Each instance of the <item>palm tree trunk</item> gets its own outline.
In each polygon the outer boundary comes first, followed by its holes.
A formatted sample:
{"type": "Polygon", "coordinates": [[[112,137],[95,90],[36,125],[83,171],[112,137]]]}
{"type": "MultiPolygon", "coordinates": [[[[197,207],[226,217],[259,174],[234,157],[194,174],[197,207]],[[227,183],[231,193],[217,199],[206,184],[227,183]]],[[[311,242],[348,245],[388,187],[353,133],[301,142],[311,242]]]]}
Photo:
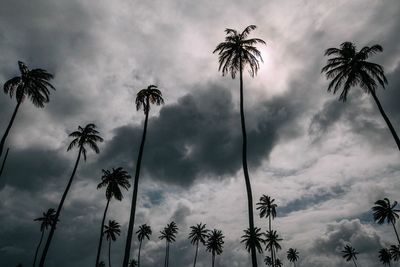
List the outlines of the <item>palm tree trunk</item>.
{"type": "MultiPolygon", "coordinates": [[[[271,253],[272,267],[276,266],[275,265],[274,259],[274,255],[272,247],[271,248],[271,253]]],[[[272,227],[271,214],[269,214],[269,229],[270,233],[272,231],[272,227]]]]}
{"type": "Polygon", "coordinates": [[[167,262],[168,248],[168,243],[166,240],[166,247],[165,256],[164,267],[167,267],[167,262]]]}
{"type": "Polygon", "coordinates": [[[194,263],[193,267],[195,267],[197,259],[198,249],[199,241],[197,241],[196,244],[196,250],[195,254],[194,263]]]}
{"type": "Polygon", "coordinates": [[[54,234],[57,223],[59,219],[60,213],[67,195],[70,188],[76,172],[80,159],[82,151],[82,146],[79,150],[78,156],[72,173],[66,188],[63,194],[55,215],[54,222],[51,227],[45,246],[43,251],[39,265],[39,267],[44,267],[44,265],[47,253],[54,234]]]}
{"type": "Polygon", "coordinates": [[[213,252],[212,257],[212,267],[214,267],[215,259],[215,255],[213,252]]]}
{"type": "Polygon", "coordinates": [[[400,246],[400,241],[399,236],[397,230],[395,226],[395,224],[396,223],[392,222],[393,227],[398,241],[400,246]]]}
{"type": "Polygon", "coordinates": [[[34,267],[35,267],[36,263],[37,255],[41,244],[43,239],[44,234],[44,230],[42,230],[41,237],[38,245],[37,246],[34,259],[33,266],[34,267]]]}
{"type": "Polygon", "coordinates": [[[19,108],[22,102],[20,101],[18,101],[13,113],[10,121],[2,138],[0,142],[0,156],[1,158],[2,154],[5,142],[10,130],[12,126],[19,108]]]}
{"type": "Polygon", "coordinates": [[[389,119],[384,111],[382,106],[378,98],[375,93],[376,92],[370,91],[376,103],[381,114],[389,128],[390,132],[391,131],[393,138],[394,138],[399,150],[400,150],[400,140],[396,132],[389,119]]]}
{"type": "Polygon", "coordinates": [[[104,226],[104,224],[106,216],[110,201],[110,199],[107,200],[106,208],[105,208],[101,224],[101,229],[99,242],[97,254],[96,259],[96,263],[95,267],[98,267],[100,258],[101,250],[102,246],[102,242],[104,234],[103,232],[104,226]]]}
{"type": "MultiPolygon", "coordinates": [[[[245,124],[244,107],[243,81],[242,68],[242,61],[240,57],[240,113],[241,117],[242,135],[243,140],[242,153],[242,157],[243,169],[246,186],[248,201],[249,228],[252,233],[254,232],[253,204],[252,193],[250,181],[247,164],[247,137],[245,124]]],[[[252,266],[257,267],[257,260],[256,249],[253,243],[250,248],[251,250],[252,266]]]]}
{"type": "Polygon", "coordinates": [[[355,266],[356,267],[357,267],[357,265],[355,259],[354,258],[352,259],[355,266]]]}
{"type": "Polygon", "coordinates": [[[1,178],[4,169],[6,160],[8,156],[9,150],[9,148],[7,148],[7,150],[3,160],[2,165],[0,171],[0,176],[1,178]]]}
{"type": "MultiPolygon", "coordinates": [[[[139,178],[141,164],[143,153],[146,135],[148,120],[148,116],[149,110],[147,109],[145,117],[144,128],[140,147],[137,161],[135,175],[134,188],[131,207],[130,219],[128,229],[127,240],[126,242],[124,258],[122,267],[128,267],[132,239],[134,223],[137,197],[139,178]]],[[[147,99],[147,107],[149,107],[149,99],[147,99]]]]}
{"type": "Polygon", "coordinates": [[[109,243],[109,247],[108,251],[109,257],[109,267],[111,267],[111,240],[112,240],[110,237],[109,243]]]}
{"type": "Polygon", "coordinates": [[[142,240],[141,240],[139,245],[138,260],[138,267],[140,267],[140,254],[141,250],[142,240]]]}
{"type": "Polygon", "coordinates": [[[168,243],[167,250],[167,267],[169,267],[169,257],[170,247],[170,243],[168,243]]]}

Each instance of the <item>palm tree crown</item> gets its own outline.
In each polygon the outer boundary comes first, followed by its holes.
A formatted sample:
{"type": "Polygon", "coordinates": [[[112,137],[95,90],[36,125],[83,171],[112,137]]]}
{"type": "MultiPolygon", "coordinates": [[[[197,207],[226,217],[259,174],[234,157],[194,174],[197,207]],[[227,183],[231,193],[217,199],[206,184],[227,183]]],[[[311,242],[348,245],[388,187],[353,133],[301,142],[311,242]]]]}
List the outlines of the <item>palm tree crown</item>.
{"type": "Polygon", "coordinates": [[[195,226],[191,226],[191,231],[189,234],[189,239],[191,240],[191,244],[196,245],[194,244],[201,243],[204,245],[208,236],[208,232],[211,230],[206,229],[206,224],[205,224],[200,223],[195,226]]]}
{"type": "Polygon", "coordinates": [[[112,198],[113,197],[118,200],[121,201],[123,197],[120,187],[121,187],[127,190],[130,186],[129,180],[131,177],[122,167],[118,167],[117,169],[112,168],[112,171],[102,169],[103,174],[101,178],[102,181],[98,184],[97,189],[99,189],[103,187],[106,187],[106,197],[108,200],[112,198]]]}
{"type": "Polygon", "coordinates": [[[146,224],[142,224],[144,225],[139,226],[139,230],[135,233],[138,234],[138,240],[141,241],[145,238],[150,239],[150,235],[152,234],[152,231],[150,226],[146,224]]]}
{"type": "Polygon", "coordinates": [[[289,249],[287,252],[287,258],[290,262],[294,262],[298,261],[299,257],[299,253],[296,249],[290,248],[289,249]]]}
{"type": "Polygon", "coordinates": [[[354,260],[357,260],[357,254],[359,254],[359,252],[357,252],[354,248],[349,245],[346,245],[344,248],[343,252],[342,250],[343,256],[344,259],[345,257],[346,261],[354,260]]]}
{"type": "Polygon", "coordinates": [[[153,104],[160,105],[164,103],[161,92],[156,85],[150,85],[146,88],[141,90],[137,93],[136,102],[135,100],[137,110],[141,110],[142,106],[145,114],[150,110],[150,103],[153,104]]]}
{"type": "Polygon", "coordinates": [[[171,243],[175,241],[177,230],[178,232],[178,228],[175,222],[173,220],[170,224],[166,224],[168,225],[161,231],[160,232],[161,236],[160,234],[159,239],[163,240],[164,239],[169,243],[171,243]]]}
{"type": "Polygon", "coordinates": [[[271,230],[273,231],[267,231],[265,241],[267,250],[272,251],[274,248],[276,251],[281,249],[281,245],[278,243],[284,239],[280,238],[279,237],[279,236],[275,230],[271,230]]]}
{"type": "Polygon", "coordinates": [[[130,261],[128,265],[128,267],[137,267],[138,265],[137,261],[134,259],[130,260],[130,261]]]}
{"type": "Polygon", "coordinates": [[[387,197],[382,200],[379,200],[375,202],[376,207],[375,205],[372,209],[374,213],[373,214],[374,220],[379,224],[383,224],[386,219],[387,223],[395,223],[396,221],[399,217],[400,216],[396,213],[400,211],[394,208],[397,206],[397,201],[394,201],[392,205],[387,197]]]}
{"type": "Polygon", "coordinates": [[[272,219],[276,217],[276,211],[277,205],[278,204],[274,203],[275,199],[272,199],[270,196],[264,195],[263,194],[261,198],[260,196],[260,202],[256,204],[258,205],[257,210],[261,211],[260,212],[260,218],[266,217],[265,218],[271,217],[272,219]]]}
{"type": "Polygon", "coordinates": [[[248,227],[245,231],[244,229],[245,234],[241,237],[242,239],[241,243],[245,243],[245,247],[248,252],[250,252],[252,246],[253,246],[257,249],[260,254],[262,254],[263,250],[262,247],[262,243],[264,243],[264,239],[261,237],[265,235],[262,231],[261,233],[261,229],[255,226],[254,231],[251,231],[248,227]]]}
{"type": "Polygon", "coordinates": [[[43,212],[43,217],[40,217],[33,220],[36,221],[41,222],[40,230],[43,231],[49,229],[47,228],[51,226],[54,224],[55,218],[55,213],[56,213],[55,209],[51,208],[46,211],[48,212],[43,212]]]}
{"type": "Polygon", "coordinates": [[[381,263],[385,265],[386,265],[386,264],[390,266],[390,264],[392,257],[390,253],[389,249],[385,248],[383,248],[379,250],[379,256],[378,256],[381,263]]]}
{"type": "Polygon", "coordinates": [[[224,236],[221,230],[214,229],[209,233],[208,238],[206,241],[206,250],[210,252],[214,255],[216,254],[219,255],[223,252],[223,248],[224,240],[223,242],[224,236]]]}
{"type": "Polygon", "coordinates": [[[114,220],[109,220],[109,221],[108,225],[105,225],[104,228],[105,228],[104,233],[106,235],[106,239],[109,240],[116,241],[117,236],[119,236],[121,231],[120,228],[120,224],[114,220]]]}
{"type": "Polygon", "coordinates": [[[389,251],[390,249],[390,252],[391,256],[394,261],[399,261],[400,259],[400,245],[391,245],[389,251]]]}
{"type": "Polygon", "coordinates": [[[86,159],[86,155],[87,151],[85,147],[85,145],[89,146],[94,152],[98,154],[99,153],[99,149],[96,143],[97,142],[103,142],[103,138],[98,135],[99,132],[96,130],[96,125],[92,123],[89,124],[88,124],[83,128],[80,126],[78,126],[78,131],[75,131],[68,135],[75,138],[70,144],[67,149],[67,152],[76,146],[82,151],[84,158],[85,161],[86,159]]]}

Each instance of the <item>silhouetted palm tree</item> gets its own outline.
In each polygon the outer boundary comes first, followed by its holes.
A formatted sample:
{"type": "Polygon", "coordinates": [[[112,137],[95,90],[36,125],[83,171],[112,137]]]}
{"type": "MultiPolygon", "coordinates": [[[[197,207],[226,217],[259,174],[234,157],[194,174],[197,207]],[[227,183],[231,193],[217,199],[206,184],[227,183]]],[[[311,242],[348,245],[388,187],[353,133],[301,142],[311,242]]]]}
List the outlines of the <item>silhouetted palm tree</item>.
{"type": "Polygon", "coordinates": [[[131,245],[134,225],[136,206],[138,187],[139,180],[140,170],[144,147],[146,136],[148,120],[148,117],[150,109],[150,104],[162,105],[164,102],[161,91],[154,85],[150,85],[145,89],[140,90],[137,94],[136,101],[135,100],[137,110],[143,108],[145,116],[144,127],[141,143],[136,164],[135,178],[134,183],[133,193],[128,231],[126,243],[123,263],[123,267],[127,267],[129,262],[131,245]]]}
{"type": "Polygon", "coordinates": [[[287,258],[289,261],[294,263],[294,266],[296,266],[296,262],[298,261],[299,257],[299,253],[296,249],[290,248],[289,249],[287,252],[287,258]]]}
{"type": "Polygon", "coordinates": [[[146,224],[142,224],[144,225],[139,226],[139,230],[135,233],[138,235],[138,239],[140,243],[139,245],[138,258],[137,262],[137,266],[140,267],[140,256],[142,241],[146,238],[149,240],[152,233],[151,227],[146,224]]]}
{"type": "Polygon", "coordinates": [[[98,267],[106,267],[105,262],[104,261],[100,261],[97,266],[98,267]]]}
{"type": "Polygon", "coordinates": [[[343,256],[344,259],[345,257],[346,261],[350,261],[352,260],[355,266],[356,267],[357,267],[356,261],[357,259],[357,254],[360,254],[354,248],[349,245],[346,245],[344,248],[343,252],[342,250],[343,256]]]}
{"type": "Polygon", "coordinates": [[[376,53],[384,51],[380,45],[367,46],[358,51],[355,45],[350,42],[345,42],[340,45],[340,48],[330,48],[325,51],[325,56],[333,56],[333,58],[328,59],[326,66],[322,68],[321,73],[325,72],[327,79],[332,79],[328,87],[328,93],[333,89],[334,95],[340,88],[344,87],[338,100],[345,102],[349,91],[351,87],[358,86],[362,88],[367,93],[371,94],[376,103],[381,114],[388,126],[394,138],[399,150],[400,150],[400,140],[396,132],[389,119],[385,113],[379,100],[376,94],[378,83],[384,88],[387,83],[383,67],[377,64],[367,61],[370,56],[376,53]]]}
{"type": "Polygon", "coordinates": [[[265,264],[268,266],[273,266],[273,262],[271,257],[270,256],[266,256],[264,259],[265,264]]]}
{"type": "Polygon", "coordinates": [[[379,256],[378,256],[381,263],[383,263],[383,265],[387,265],[391,266],[391,261],[392,257],[390,253],[389,249],[385,248],[383,248],[379,250],[379,256]]]}
{"type": "Polygon", "coordinates": [[[134,259],[131,259],[128,265],[128,267],[137,267],[138,266],[138,262],[134,259]]]}
{"type": "Polygon", "coordinates": [[[109,242],[109,248],[108,252],[109,256],[109,267],[111,267],[111,241],[114,241],[115,243],[117,236],[121,235],[120,234],[120,227],[119,223],[114,220],[109,220],[109,221],[108,225],[105,225],[105,228],[104,233],[106,236],[106,238],[109,242]]]}
{"type": "Polygon", "coordinates": [[[241,237],[242,239],[241,243],[245,243],[245,247],[248,252],[250,252],[252,246],[253,247],[254,246],[258,251],[261,255],[263,253],[262,244],[263,242],[264,244],[264,239],[261,237],[265,235],[262,231],[261,233],[261,229],[257,227],[256,226],[254,231],[250,231],[250,230],[248,227],[245,231],[244,229],[245,234],[241,237]]]}
{"type": "MultiPolygon", "coordinates": [[[[219,69],[223,75],[230,73],[233,80],[239,71],[240,83],[240,111],[241,119],[242,137],[243,141],[242,146],[242,161],[248,201],[249,229],[254,232],[253,201],[251,187],[247,164],[247,138],[245,122],[244,108],[243,77],[243,69],[248,66],[251,77],[255,76],[259,68],[259,60],[262,60],[261,54],[255,46],[257,43],[264,44],[266,43],[258,38],[246,39],[252,30],[256,29],[256,25],[250,25],[245,28],[243,32],[240,33],[233,29],[226,29],[225,32],[227,35],[225,38],[225,42],[219,43],[213,53],[218,52],[219,58],[219,69]]],[[[252,265],[253,267],[257,267],[257,256],[255,247],[251,247],[252,265]]]]}
{"type": "Polygon", "coordinates": [[[111,198],[114,197],[116,200],[121,201],[123,197],[120,187],[121,187],[127,190],[130,186],[129,179],[132,177],[121,167],[115,169],[113,167],[112,172],[108,170],[102,170],[103,175],[101,176],[102,181],[98,184],[97,189],[104,187],[106,187],[106,195],[107,203],[104,212],[101,224],[100,238],[97,252],[96,263],[96,267],[100,259],[101,250],[102,246],[103,234],[103,229],[107,212],[111,198]]]}
{"type": "Polygon", "coordinates": [[[99,153],[99,149],[96,142],[102,142],[103,140],[99,135],[95,125],[90,123],[83,128],[80,126],[78,127],[78,131],[72,132],[69,136],[74,138],[68,147],[67,152],[76,146],[80,149],[71,175],[66,188],[63,194],[55,215],[55,222],[52,226],[46,242],[46,244],[42,254],[40,262],[39,267],[44,267],[46,257],[50,244],[52,240],[58,219],[65,200],[70,188],[76,172],[81,156],[81,154],[86,162],[86,157],[87,151],[85,145],[92,149],[95,153],[99,153]]]}
{"type": "Polygon", "coordinates": [[[390,249],[391,258],[396,262],[400,260],[400,245],[392,245],[391,244],[390,249]]]}
{"type": "Polygon", "coordinates": [[[201,243],[204,245],[205,245],[206,239],[208,236],[209,229],[206,229],[206,224],[204,224],[200,223],[195,226],[191,226],[191,231],[189,235],[189,239],[191,240],[191,244],[194,245],[196,245],[196,250],[195,254],[193,267],[195,267],[197,259],[198,249],[199,243],[201,243]]]}
{"type": "Polygon", "coordinates": [[[225,238],[221,230],[213,229],[208,235],[208,237],[206,241],[206,249],[207,251],[212,253],[212,267],[214,267],[215,259],[215,255],[219,255],[222,254],[223,250],[223,246],[224,242],[223,239],[225,238]]]}
{"type": "Polygon", "coordinates": [[[178,228],[175,222],[172,221],[169,225],[168,223],[167,225],[160,233],[159,239],[163,240],[164,238],[166,241],[166,250],[165,261],[164,266],[167,267],[169,266],[169,251],[170,243],[175,242],[176,235],[178,231],[178,228]]]}
{"type": "Polygon", "coordinates": [[[48,212],[43,212],[43,217],[40,217],[33,220],[36,221],[41,222],[40,228],[41,234],[40,240],[37,246],[33,263],[33,266],[35,267],[38,253],[40,247],[43,239],[45,230],[46,230],[54,223],[55,217],[55,210],[52,208],[51,208],[46,211],[48,212]]]}
{"type": "Polygon", "coordinates": [[[1,165],[0,172],[0,177],[2,176],[4,169],[5,165],[9,152],[9,148],[7,148],[6,152],[1,165]]]}
{"type": "Polygon", "coordinates": [[[400,240],[397,231],[396,226],[395,228],[396,221],[399,217],[400,216],[396,213],[400,211],[400,210],[395,209],[396,205],[397,205],[397,201],[394,201],[392,205],[387,197],[382,200],[379,200],[375,202],[375,206],[372,207],[373,215],[374,219],[378,224],[382,224],[386,221],[388,224],[391,223],[395,232],[398,241],[400,246],[400,240]]]}
{"type": "Polygon", "coordinates": [[[276,259],[275,262],[275,266],[278,267],[282,267],[283,265],[282,261],[280,259],[276,259]]]}
{"type": "Polygon", "coordinates": [[[53,79],[53,75],[42,69],[34,69],[30,70],[24,62],[18,61],[19,69],[21,75],[13,78],[7,81],[4,85],[4,92],[12,97],[15,93],[17,104],[15,108],[10,121],[2,138],[0,142],[0,157],[2,156],[4,145],[7,137],[14,121],[19,108],[25,98],[29,98],[36,107],[43,108],[45,103],[49,103],[49,98],[50,92],[48,88],[55,89],[52,84],[48,82],[53,79]]]}
{"type": "Polygon", "coordinates": [[[277,251],[281,249],[279,242],[283,240],[282,238],[279,238],[279,236],[276,231],[272,230],[271,231],[267,231],[265,240],[266,246],[266,250],[270,251],[272,256],[271,257],[273,264],[275,261],[275,265],[272,266],[276,266],[276,261],[277,263],[276,256],[277,251]]]}
{"type": "MultiPolygon", "coordinates": [[[[260,202],[257,203],[257,210],[259,210],[260,214],[260,218],[264,217],[269,219],[269,231],[272,231],[272,221],[276,216],[276,211],[277,205],[278,204],[274,203],[275,199],[273,199],[269,196],[263,194],[260,198],[260,202]]],[[[274,261],[273,252],[271,249],[271,259],[273,263],[274,261]]]]}

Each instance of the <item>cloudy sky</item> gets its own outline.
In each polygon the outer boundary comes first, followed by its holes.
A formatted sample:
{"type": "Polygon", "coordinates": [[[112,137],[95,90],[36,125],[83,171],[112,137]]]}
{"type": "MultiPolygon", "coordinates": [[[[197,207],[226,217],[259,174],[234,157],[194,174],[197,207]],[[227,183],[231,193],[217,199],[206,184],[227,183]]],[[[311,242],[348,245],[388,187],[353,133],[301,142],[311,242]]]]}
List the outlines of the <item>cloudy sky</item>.
{"type": "MultiPolygon", "coordinates": [[[[18,74],[17,60],[22,60],[32,68],[44,68],[55,75],[53,83],[57,91],[51,94],[51,102],[43,109],[37,109],[27,100],[21,107],[7,142],[10,152],[4,175],[0,179],[0,266],[32,265],[35,248],[40,236],[39,224],[32,221],[49,208],[57,206],[78,152],[66,152],[70,132],[90,122],[95,123],[105,140],[100,146],[100,155],[89,153],[87,162],[81,165],[63,210],[48,257],[47,267],[94,266],[101,217],[106,203],[104,192],[96,189],[102,170],[122,166],[133,175],[143,124],[144,112],[137,112],[134,105],[135,93],[151,84],[159,85],[165,100],[165,106],[152,108],[141,176],[136,225],[147,223],[153,228],[153,237],[142,246],[142,267],[162,266],[165,244],[158,239],[158,232],[173,219],[180,229],[176,242],[171,247],[171,266],[182,267],[191,266],[195,250],[187,239],[190,226],[202,221],[210,228],[221,229],[226,237],[224,253],[217,258],[217,266],[249,266],[249,255],[240,242],[240,237],[247,226],[247,203],[240,157],[241,139],[238,103],[238,81],[218,74],[218,57],[211,51],[224,39],[224,28],[242,29],[251,23],[259,26],[251,35],[264,39],[268,45],[260,48],[264,61],[254,80],[245,74],[245,109],[248,126],[250,174],[255,202],[264,193],[276,199],[278,215],[273,224],[283,238],[280,256],[288,267],[285,251],[292,246],[300,251],[300,266],[345,266],[340,252],[345,244],[351,244],[360,252],[359,265],[367,267],[378,266],[377,250],[396,242],[390,225],[374,225],[370,208],[376,200],[386,197],[400,201],[400,156],[392,137],[370,96],[354,87],[346,103],[338,102],[338,96],[326,92],[328,81],[319,73],[326,60],[322,54],[326,48],[339,46],[343,41],[353,41],[359,46],[381,44],[385,50],[371,60],[384,66],[389,83],[385,91],[379,89],[378,96],[396,129],[400,130],[400,51],[398,31],[400,27],[400,2],[396,0],[347,0],[324,1],[316,0],[280,1],[205,0],[201,1],[165,0],[142,1],[130,0],[103,1],[1,0],[0,19],[0,85],[18,74]]],[[[122,223],[122,235],[112,246],[112,263],[119,267],[122,260],[132,192],[128,191],[122,202],[112,201],[108,218],[122,223]]],[[[0,97],[0,133],[4,132],[16,103],[5,94],[0,97]]],[[[211,256],[201,248],[197,267],[210,266],[211,256]]],[[[267,230],[267,220],[256,217],[256,225],[267,230]]],[[[136,256],[138,244],[135,239],[132,255],[136,256]]],[[[105,248],[102,259],[108,260],[105,248]]]]}

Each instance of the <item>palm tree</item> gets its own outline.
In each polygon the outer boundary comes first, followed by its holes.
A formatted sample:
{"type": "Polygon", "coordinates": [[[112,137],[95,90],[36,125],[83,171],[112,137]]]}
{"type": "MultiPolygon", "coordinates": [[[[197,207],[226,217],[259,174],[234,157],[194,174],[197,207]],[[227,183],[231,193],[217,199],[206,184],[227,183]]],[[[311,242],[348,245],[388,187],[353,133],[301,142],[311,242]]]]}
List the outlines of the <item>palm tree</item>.
{"type": "Polygon", "coordinates": [[[176,235],[178,230],[178,228],[175,222],[173,221],[169,224],[167,224],[167,225],[160,233],[159,239],[163,240],[164,238],[166,241],[166,250],[165,261],[164,266],[167,267],[169,266],[169,244],[173,242],[175,242],[176,235]]]}
{"type": "Polygon", "coordinates": [[[260,244],[264,243],[264,239],[261,237],[266,234],[261,232],[260,233],[261,229],[257,227],[255,227],[254,231],[250,231],[250,230],[248,227],[245,231],[244,229],[245,234],[241,237],[242,239],[241,243],[245,243],[245,247],[248,252],[250,252],[252,246],[253,247],[254,246],[258,251],[261,255],[263,252],[262,245],[260,244]]]}
{"type": "Polygon", "coordinates": [[[0,142],[0,157],[2,156],[4,145],[7,137],[12,126],[20,106],[24,100],[24,99],[28,97],[36,107],[43,108],[45,103],[49,103],[49,98],[50,92],[48,88],[55,89],[52,84],[48,82],[53,79],[53,75],[42,69],[34,69],[30,70],[23,61],[18,61],[19,69],[21,75],[13,78],[7,81],[4,85],[4,92],[12,98],[15,93],[17,104],[15,108],[10,121],[2,138],[0,142]]]}
{"type": "Polygon", "coordinates": [[[276,259],[276,255],[277,251],[281,249],[281,245],[278,243],[284,239],[280,238],[279,237],[279,236],[275,230],[270,230],[272,231],[267,231],[266,236],[265,242],[266,244],[266,250],[270,251],[271,253],[272,264],[273,263],[275,263],[273,266],[276,266],[276,259]]]}
{"type": "Polygon", "coordinates": [[[223,250],[223,246],[224,242],[223,239],[225,238],[221,230],[220,230],[215,229],[210,232],[206,241],[206,249],[207,251],[212,253],[212,267],[214,267],[215,259],[215,255],[219,255],[222,254],[223,250]]]}
{"type": "Polygon", "coordinates": [[[107,203],[104,212],[101,224],[100,238],[97,252],[96,263],[95,267],[98,265],[100,258],[103,236],[103,229],[107,212],[111,198],[114,197],[116,200],[121,201],[123,197],[120,187],[121,187],[127,190],[131,186],[128,180],[132,177],[121,167],[115,169],[113,167],[112,171],[102,169],[103,174],[101,178],[103,180],[98,184],[97,189],[104,187],[106,187],[106,195],[107,203]]]}
{"type": "Polygon", "coordinates": [[[7,148],[6,152],[1,165],[0,172],[0,177],[2,176],[4,169],[5,165],[9,152],[9,148],[7,148]]]}
{"type": "Polygon", "coordinates": [[[100,261],[97,266],[98,267],[106,267],[105,262],[104,261],[100,261]]]}
{"type": "MultiPolygon", "coordinates": [[[[261,54],[255,46],[257,43],[264,44],[266,43],[258,38],[247,39],[247,37],[252,30],[256,29],[256,25],[250,25],[245,28],[244,31],[240,33],[233,29],[226,29],[225,32],[226,33],[225,42],[219,43],[213,53],[218,52],[219,58],[219,71],[222,71],[223,76],[229,72],[234,80],[237,72],[239,72],[240,82],[240,110],[242,134],[242,160],[244,176],[246,186],[248,201],[248,205],[249,227],[251,231],[254,231],[253,203],[251,187],[247,164],[247,138],[244,111],[243,76],[243,70],[247,65],[252,78],[256,75],[259,68],[259,60],[262,60],[261,54]]],[[[251,246],[252,265],[253,267],[257,266],[256,248],[251,246]]]]}
{"type": "Polygon", "coordinates": [[[270,256],[266,256],[264,259],[265,264],[268,266],[273,266],[273,262],[271,257],[270,256]]]}
{"type": "Polygon", "coordinates": [[[391,266],[391,261],[392,257],[390,253],[389,249],[385,248],[383,248],[379,250],[379,257],[378,255],[380,262],[384,265],[388,264],[387,265],[391,266]]]}
{"type": "Polygon", "coordinates": [[[150,236],[152,233],[151,227],[146,224],[142,224],[144,225],[139,226],[139,230],[135,233],[138,235],[138,239],[140,243],[139,245],[138,258],[137,262],[137,266],[140,267],[140,258],[141,246],[144,239],[145,238],[150,239],[150,236]]]}
{"type": "Polygon", "coordinates": [[[400,245],[391,245],[390,247],[390,251],[391,257],[395,262],[396,260],[396,262],[400,260],[400,245]]]}
{"type": "MultiPolygon", "coordinates": [[[[263,194],[260,198],[260,202],[256,204],[258,205],[257,210],[259,210],[260,214],[260,218],[264,217],[269,219],[269,231],[273,230],[272,229],[272,221],[276,216],[276,211],[277,205],[278,204],[274,203],[275,199],[273,199],[269,196],[263,194]]],[[[272,249],[271,251],[271,258],[272,262],[274,262],[273,253],[272,249]]]]}
{"type": "Polygon", "coordinates": [[[335,56],[327,60],[327,65],[322,68],[321,73],[325,72],[327,79],[332,79],[328,87],[328,93],[333,89],[334,95],[343,86],[343,89],[338,100],[345,102],[349,91],[351,87],[358,86],[362,88],[366,93],[371,94],[381,114],[388,126],[394,138],[399,150],[400,150],[400,140],[396,132],[389,119],[385,113],[381,104],[376,94],[378,83],[384,88],[387,83],[383,67],[377,64],[367,61],[368,58],[372,55],[383,51],[382,45],[374,45],[371,47],[365,46],[359,52],[353,43],[349,42],[345,42],[340,45],[340,48],[330,48],[325,51],[325,56],[335,56]]]}
{"type": "Polygon", "coordinates": [[[280,259],[276,259],[275,262],[275,266],[278,267],[282,267],[283,265],[282,261],[280,259]]]}
{"type": "Polygon", "coordinates": [[[50,232],[47,239],[44,250],[43,250],[40,262],[39,267],[44,267],[44,265],[47,253],[55,231],[57,222],[59,218],[61,210],[74,178],[77,170],[78,165],[82,154],[85,161],[87,152],[86,147],[87,146],[92,149],[95,153],[99,153],[99,149],[96,143],[104,141],[98,134],[95,124],[89,123],[83,129],[80,125],[78,128],[78,131],[72,132],[69,136],[74,138],[66,150],[68,151],[77,146],[79,149],[78,155],[71,175],[66,188],[63,194],[55,215],[55,223],[51,227],[50,232]]]}
{"type": "Polygon", "coordinates": [[[373,215],[374,219],[378,224],[382,224],[386,221],[388,224],[391,223],[395,232],[398,241],[400,246],[400,241],[399,236],[395,227],[396,221],[399,217],[400,216],[396,213],[400,211],[400,210],[395,209],[396,205],[397,205],[397,201],[394,201],[392,205],[387,197],[382,200],[379,200],[375,202],[375,206],[372,207],[373,215]]]}
{"type": "Polygon", "coordinates": [[[343,256],[344,259],[345,257],[346,261],[348,261],[352,260],[355,266],[356,267],[357,267],[356,260],[357,260],[357,256],[355,255],[360,254],[354,248],[349,245],[346,245],[344,248],[343,252],[342,250],[343,256]]]}
{"type": "Polygon", "coordinates": [[[287,252],[287,258],[289,261],[294,263],[294,267],[296,266],[296,261],[298,261],[299,257],[299,253],[296,249],[290,248],[289,249],[287,252]]]}
{"type": "Polygon", "coordinates": [[[108,251],[109,257],[109,267],[111,267],[111,241],[114,241],[115,243],[117,236],[121,235],[120,234],[120,224],[114,220],[109,220],[109,221],[108,225],[103,226],[105,227],[104,233],[106,236],[106,238],[109,242],[109,247],[108,251]]]}
{"type": "Polygon", "coordinates": [[[200,223],[195,226],[191,226],[190,228],[192,229],[189,235],[189,239],[191,240],[191,244],[194,245],[196,245],[196,249],[193,267],[195,267],[197,259],[198,249],[199,243],[201,243],[204,245],[205,245],[206,239],[208,236],[209,229],[206,229],[206,224],[204,224],[200,223]]]}
{"type": "Polygon", "coordinates": [[[136,166],[134,185],[130,216],[124,256],[123,265],[122,267],[128,267],[128,261],[129,263],[131,245],[134,225],[136,206],[138,187],[140,170],[144,147],[146,136],[148,120],[148,117],[150,109],[150,104],[162,105],[164,102],[161,91],[154,85],[150,85],[145,89],[141,89],[137,94],[136,101],[136,107],[139,111],[142,107],[145,115],[144,128],[142,138],[138,155],[136,166]]]}
{"type": "Polygon", "coordinates": [[[138,262],[134,259],[131,259],[128,265],[128,267],[137,267],[138,266],[138,262]]]}
{"type": "Polygon", "coordinates": [[[48,212],[43,212],[43,217],[40,217],[33,220],[36,221],[41,222],[40,228],[41,234],[40,240],[37,246],[33,263],[33,266],[35,267],[36,263],[37,255],[43,239],[45,231],[46,230],[54,223],[55,217],[55,210],[52,208],[51,208],[46,211],[48,212]]]}

